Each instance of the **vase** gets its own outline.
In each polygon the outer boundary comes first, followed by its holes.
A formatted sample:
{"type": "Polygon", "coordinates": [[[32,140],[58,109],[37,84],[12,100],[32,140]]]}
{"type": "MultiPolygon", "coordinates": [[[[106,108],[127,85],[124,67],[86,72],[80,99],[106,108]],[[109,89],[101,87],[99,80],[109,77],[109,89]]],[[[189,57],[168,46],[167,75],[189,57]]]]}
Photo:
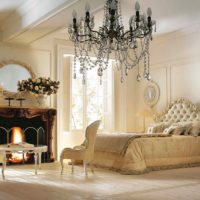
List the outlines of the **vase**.
{"type": "Polygon", "coordinates": [[[36,100],[37,98],[37,102],[40,107],[47,107],[47,96],[45,95],[37,95],[36,100]]]}

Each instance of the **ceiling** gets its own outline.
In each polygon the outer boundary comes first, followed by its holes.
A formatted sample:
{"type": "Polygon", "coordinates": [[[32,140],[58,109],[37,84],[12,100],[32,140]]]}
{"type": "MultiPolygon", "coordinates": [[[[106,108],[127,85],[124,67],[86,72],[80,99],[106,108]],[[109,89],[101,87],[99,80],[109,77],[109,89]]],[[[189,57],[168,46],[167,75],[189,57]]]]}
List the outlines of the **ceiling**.
{"type": "MultiPolygon", "coordinates": [[[[2,28],[3,34],[3,42],[9,42],[23,44],[30,44],[35,41],[46,36],[51,33],[51,37],[62,38],[60,39],[66,38],[66,28],[72,20],[71,14],[74,8],[76,9],[79,17],[84,15],[84,9],[86,0],[51,0],[52,3],[58,2],[53,8],[53,3],[51,9],[46,12],[42,11],[39,19],[34,16],[32,16],[32,20],[35,17],[37,20],[33,21],[15,32],[12,26],[12,20],[9,20],[10,26],[11,27],[6,27],[4,20],[5,18],[9,18],[9,16],[14,10],[16,14],[19,6],[22,6],[25,1],[34,1],[32,0],[0,0],[1,2],[0,9],[0,27],[4,27],[8,28],[8,29],[2,28]],[[53,35],[54,31],[57,34],[53,35]],[[60,1],[62,4],[58,5],[60,1]],[[10,32],[7,30],[10,28],[10,32]],[[13,33],[9,35],[8,33],[13,33]],[[4,32],[5,30],[8,32],[4,32]]],[[[141,6],[141,12],[145,12],[150,5],[153,13],[152,18],[157,21],[157,35],[161,35],[179,30],[190,26],[194,24],[200,23],[200,14],[199,10],[200,6],[200,0],[140,0],[139,2],[141,6]]],[[[91,3],[91,9],[95,16],[95,21],[96,27],[101,26],[102,22],[103,12],[103,8],[104,0],[95,0],[91,1],[87,1],[91,3]]],[[[136,0],[121,0],[122,14],[124,25],[129,23],[129,17],[135,13],[134,5],[136,0]]],[[[27,17],[27,19],[31,18],[30,14],[38,14],[35,12],[33,13],[27,13],[19,18],[23,22],[27,22],[24,17],[27,17]]],[[[45,0],[41,1],[38,1],[38,9],[40,5],[41,6],[47,6],[47,4],[42,4],[45,0]]]]}

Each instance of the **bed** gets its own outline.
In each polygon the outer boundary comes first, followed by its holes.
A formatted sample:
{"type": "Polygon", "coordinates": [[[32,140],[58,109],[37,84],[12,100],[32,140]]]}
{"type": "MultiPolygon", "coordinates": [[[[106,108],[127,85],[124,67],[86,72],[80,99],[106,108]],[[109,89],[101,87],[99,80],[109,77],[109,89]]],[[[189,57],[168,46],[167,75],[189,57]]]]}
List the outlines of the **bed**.
{"type": "Polygon", "coordinates": [[[96,140],[93,165],[103,167],[118,171],[124,174],[140,174],[154,170],[184,167],[196,166],[200,164],[200,112],[197,106],[186,100],[181,99],[173,102],[169,106],[163,113],[155,117],[155,124],[152,124],[148,129],[148,133],[143,133],[139,134],[133,133],[110,133],[98,134],[96,140]]]}

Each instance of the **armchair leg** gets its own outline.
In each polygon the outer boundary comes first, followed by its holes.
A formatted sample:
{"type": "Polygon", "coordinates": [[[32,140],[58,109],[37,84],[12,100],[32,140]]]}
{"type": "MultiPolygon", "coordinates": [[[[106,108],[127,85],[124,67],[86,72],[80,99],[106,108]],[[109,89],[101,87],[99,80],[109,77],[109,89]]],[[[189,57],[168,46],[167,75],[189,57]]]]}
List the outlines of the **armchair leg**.
{"type": "Polygon", "coordinates": [[[61,175],[63,175],[64,164],[63,163],[63,159],[61,157],[60,161],[61,165],[61,175]]]}
{"type": "Polygon", "coordinates": [[[90,164],[90,168],[92,173],[94,173],[93,165],[91,161],[89,164],[90,164]]]}
{"type": "Polygon", "coordinates": [[[84,170],[86,177],[87,175],[87,162],[85,161],[83,162],[84,166],[84,170]]]}
{"type": "Polygon", "coordinates": [[[74,162],[75,161],[71,160],[71,173],[74,173],[74,162]]]}

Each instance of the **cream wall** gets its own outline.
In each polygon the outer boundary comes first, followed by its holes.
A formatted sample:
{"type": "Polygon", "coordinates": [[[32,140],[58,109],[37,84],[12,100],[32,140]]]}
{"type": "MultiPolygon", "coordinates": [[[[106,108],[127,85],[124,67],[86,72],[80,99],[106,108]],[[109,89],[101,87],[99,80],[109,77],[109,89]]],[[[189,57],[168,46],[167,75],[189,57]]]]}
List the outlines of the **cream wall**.
{"type": "MultiPolygon", "coordinates": [[[[160,98],[157,104],[154,108],[157,112],[161,112],[168,104],[170,102],[178,98],[185,98],[190,100],[195,103],[200,103],[200,77],[199,79],[200,71],[200,26],[196,24],[196,26],[185,29],[160,37],[155,38],[151,45],[151,73],[152,77],[158,84],[160,88],[160,98]]],[[[135,86],[135,95],[130,95],[133,88],[132,84],[127,84],[127,125],[127,130],[137,131],[141,131],[143,127],[142,118],[136,116],[136,113],[144,108],[145,106],[143,99],[143,94],[145,85],[146,85],[145,81],[138,83],[134,80],[132,81],[135,86]],[[133,119],[128,117],[132,114],[133,119]],[[131,104],[132,100],[135,103],[131,104]],[[134,122],[136,124],[133,126],[134,122]]],[[[151,120],[147,120],[146,127],[151,120]]]]}
{"type": "Polygon", "coordinates": [[[3,60],[7,60],[11,59],[18,60],[32,66],[33,69],[36,74],[42,76],[50,76],[51,66],[51,52],[49,51],[36,50],[28,48],[29,47],[22,47],[10,46],[0,45],[0,61],[3,60]]]}

